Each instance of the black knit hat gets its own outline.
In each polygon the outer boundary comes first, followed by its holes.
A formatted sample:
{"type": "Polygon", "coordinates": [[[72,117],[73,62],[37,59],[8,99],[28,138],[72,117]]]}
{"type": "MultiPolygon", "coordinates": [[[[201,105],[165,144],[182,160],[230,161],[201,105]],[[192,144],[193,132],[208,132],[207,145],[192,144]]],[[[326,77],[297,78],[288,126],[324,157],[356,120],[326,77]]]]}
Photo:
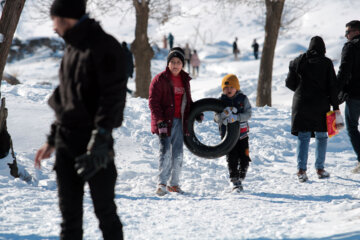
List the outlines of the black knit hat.
{"type": "Polygon", "coordinates": [[[67,18],[80,19],[86,12],[86,0],[54,0],[54,1],[51,6],[50,11],[50,15],[53,16],[63,17],[67,18]]]}
{"type": "Polygon", "coordinates": [[[183,66],[185,65],[184,62],[184,56],[185,54],[183,49],[179,47],[175,47],[171,49],[167,57],[167,65],[169,64],[170,60],[174,57],[175,57],[179,58],[182,62],[183,66]]]}

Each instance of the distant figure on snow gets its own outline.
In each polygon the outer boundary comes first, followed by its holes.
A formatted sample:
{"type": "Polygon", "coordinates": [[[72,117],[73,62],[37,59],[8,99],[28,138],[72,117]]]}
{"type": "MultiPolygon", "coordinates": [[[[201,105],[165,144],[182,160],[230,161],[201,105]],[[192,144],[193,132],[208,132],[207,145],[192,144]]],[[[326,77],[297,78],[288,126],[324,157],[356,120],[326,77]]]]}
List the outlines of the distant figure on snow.
{"type": "Polygon", "coordinates": [[[174,38],[175,37],[171,34],[173,33],[169,33],[168,37],[169,47],[171,50],[173,48],[174,38]]]}
{"type": "Polygon", "coordinates": [[[299,56],[290,62],[288,75],[286,79],[286,85],[290,90],[295,91],[293,98],[292,109],[291,133],[298,137],[296,154],[297,158],[297,175],[300,182],[306,182],[308,178],[306,173],[307,169],[308,151],[311,136],[316,138],[316,143],[315,166],[317,175],[319,179],[327,178],[331,175],[324,169],[324,164],[326,155],[327,141],[328,137],[327,132],[326,114],[330,109],[331,104],[335,112],[339,110],[337,94],[338,92],[335,72],[333,64],[331,60],[325,56],[326,50],[324,41],[321,37],[316,36],[311,39],[307,52],[299,56]]]}
{"type": "Polygon", "coordinates": [[[163,48],[166,49],[167,49],[167,39],[165,34],[163,37],[163,48]]]}
{"type": "Polygon", "coordinates": [[[253,40],[252,49],[253,47],[253,52],[255,59],[259,59],[258,58],[259,45],[256,40],[256,39],[253,40]]]}
{"type": "Polygon", "coordinates": [[[235,39],[233,43],[233,49],[234,59],[237,60],[238,58],[238,54],[240,54],[240,51],[237,45],[237,41],[238,39],[236,36],[235,39]]]}
{"type": "MultiPolygon", "coordinates": [[[[132,52],[128,49],[127,44],[125,41],[121,43],[124,50],[126,57],[126,72],[127,82],[129,77],[132,78],[133,78],[134,65],[133,60],[133,56],[132,52]]],[[[133,91],[128,88],[127,87],[127,91],[129,94],[133,94],[133,91]]]]}
{"type": "Polygon", "coordinates": [[[192,69],[192,76],[195,78],[199,76],[199,72],[200,60],[199,58],[196,50],[194,50],[192,55],[191,56],[190,65],[191,63],[192,69]]]}
{"type": "Polygon", "coordinates": [[[190,67],[191,51],[188,43],[187,42],[184,50],[185,58],[185,65],[187,65],[188,71],[189,74],[190,72],[190,67]]]}

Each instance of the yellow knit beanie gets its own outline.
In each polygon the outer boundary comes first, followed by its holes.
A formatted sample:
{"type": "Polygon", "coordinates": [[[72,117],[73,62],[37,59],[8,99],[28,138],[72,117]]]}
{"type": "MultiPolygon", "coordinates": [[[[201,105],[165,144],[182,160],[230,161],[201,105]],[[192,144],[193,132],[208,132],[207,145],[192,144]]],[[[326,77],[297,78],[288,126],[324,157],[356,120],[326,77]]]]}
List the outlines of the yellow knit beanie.
{"type": "Polygon", "coordinates": [[[238,91],[240,90],[240,86],[238,78],[237,79],[236,75],[232,74],[227,74],[222,80],[222,86],[221,86],[223,90],[226,87],[232,86],[234,88],[238,91]]]}

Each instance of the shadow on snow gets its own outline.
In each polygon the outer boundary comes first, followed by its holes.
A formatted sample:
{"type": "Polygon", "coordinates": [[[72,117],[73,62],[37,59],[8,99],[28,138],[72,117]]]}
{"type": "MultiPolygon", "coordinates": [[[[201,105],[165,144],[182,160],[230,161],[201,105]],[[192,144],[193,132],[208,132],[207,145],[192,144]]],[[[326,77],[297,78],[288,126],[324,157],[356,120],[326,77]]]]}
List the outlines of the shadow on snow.
{"type": "MultiPolygon", "coordinates": [[[[292,240],[356,240],[360,239],[360,231],[356,231],[352,232],[344,233],[318,238],[312,238],[314,237],[308,238],[287,238],[285,239],[292,240]]],[[[247,240],[275,240],[275,238],[250,238],[247,240]]]]}
{"type": "Polygon", "coordinates": [[[275,202],[275,199],[286,199],[294,201],[304,201],[325,202],[330,202],[334,200],[359,200],[359,199],[347,194],[343,195],[336,196],[330,195],[315,196],[311,195],[303,195],[283,194],[269,193],[263,192],[259,192],[261,193],[254,193],[250,194],[252,195],[264,198],[270,198],[270,202],[275,202]]]}
{"type": "Polygon", "coordinates": [[[0,234],[0,240],[57,240],[60,238],[54,236],[46,237],[38,235],[33,234],[29,235],[10,234],[1,233],[0,234]]]}

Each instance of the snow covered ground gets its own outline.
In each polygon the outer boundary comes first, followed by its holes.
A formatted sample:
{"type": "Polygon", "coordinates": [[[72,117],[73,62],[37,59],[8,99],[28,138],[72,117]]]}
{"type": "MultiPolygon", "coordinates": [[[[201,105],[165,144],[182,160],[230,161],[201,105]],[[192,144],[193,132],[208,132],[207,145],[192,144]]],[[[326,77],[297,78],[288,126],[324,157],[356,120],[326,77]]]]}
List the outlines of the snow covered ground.
{"type": "MultiPolygon", "coordinates": [[[[273,81],[273,107],[255,108],[256,91],[259,62],[253,59],[250,46],[254,37],[262,46],[263,38],[261,23],[250,7],[239,6],[216,11],[217,5],[201,1],[175,1],[181,9],[190,15],[185,18],[176,17],[161,27],[151,20],[149,33],[151,41],[161,46],[161,37],[171,31],[174,35],[176,44],[184,46],[187,41],[199,52],[202,62],[200,76],[191,82],[193,99],[197,100],[206,97],[219,97],[221,80],[226,73],[234,73],[239,77],[241,88],[248,96],[253,107],[253,116],[250,121],[250,152],[252,161],[244,186],[245,191],[239,195],[231,193],[225,157],[217,159],[203,159],[193,155],[185,148],[182,184],[185,195],[170,194],[160,197],[155,195],[157,168],[158,138],[150,133],[150,113],[147,100],[128,96],[123,126],[114,131],[118,178],[116,188],[116,200],[118,211],[124,226],[125,239],[336,239],[360,239],[360,176],[349,173],[357,162],[345,130],[329,140],[326,167],[332,178],[324,180],[317,179],[314,168],[314,141],[310,146],[308,166],[309,182],[301,184],[297,181],[295,156],[296,138],[290,134],[290,121],[292,94],[284,85],[289,61],[307,48],[310,38],[315,34],[323,37],[327,46],[327,55],[333,60],[337,70],[344,37],[345,23],[358,17],[359,2],[337,0],[325,1],[315,0],[313,8],[299,20],[299,28],[292,29],[280,36],[275,57],[273,81]],[[235,36],[239,37],[239,45],[242,53],[240,61],[233,61],[231,45],[235,36]],[[195,34],[195,28],[200,25],[203,42],[195,34]]],[[[10,177],[7,164],[12,161],[11,155],[0,161],[0,239],[19,239],[23,240],[58,239],[60,218],[58,207],[55,175],[52,169],[54,158],[43,162],[42,170],[36,170],[33,165],[34,154],[44,141],[54,114],[47,105],[47,100],[57,84],[57,74],[60,58],[50,58],[48,52],[42,52],[29,58],[7,65],[6,71],[16,75],[22,81],[21,85],[11,86],[2,81],[1,92],[6,99],[9,110],[8,127],[13,139],[16,155],[21,171],[32,176],[30,183],[10,177]]],[[[121,41],[131,42],[133,38],[133,13],[119,18],[101,17],[104,27],[121,41]]],[[[94,215],[91,199],[87,190],[84,201],[84,239],[102,239],[97,220],[94,215]]],[[[52,36],[51,23],[47,23],[37,28],[31,21],[22,19],[16,36],[23,38],[42,35],[52,36]]],[[[154,75],[165,68],[165,59],[157,58],[152,61],[152,71],[154,75]]],[[[206,141],[215,137],[216,132],[209,130],[206,141]]],[[[135,82],[131,79],[128,86],[133,89],[135,82]]],[[[32,6],[29,0],[27,7],[32,6]]]]}

